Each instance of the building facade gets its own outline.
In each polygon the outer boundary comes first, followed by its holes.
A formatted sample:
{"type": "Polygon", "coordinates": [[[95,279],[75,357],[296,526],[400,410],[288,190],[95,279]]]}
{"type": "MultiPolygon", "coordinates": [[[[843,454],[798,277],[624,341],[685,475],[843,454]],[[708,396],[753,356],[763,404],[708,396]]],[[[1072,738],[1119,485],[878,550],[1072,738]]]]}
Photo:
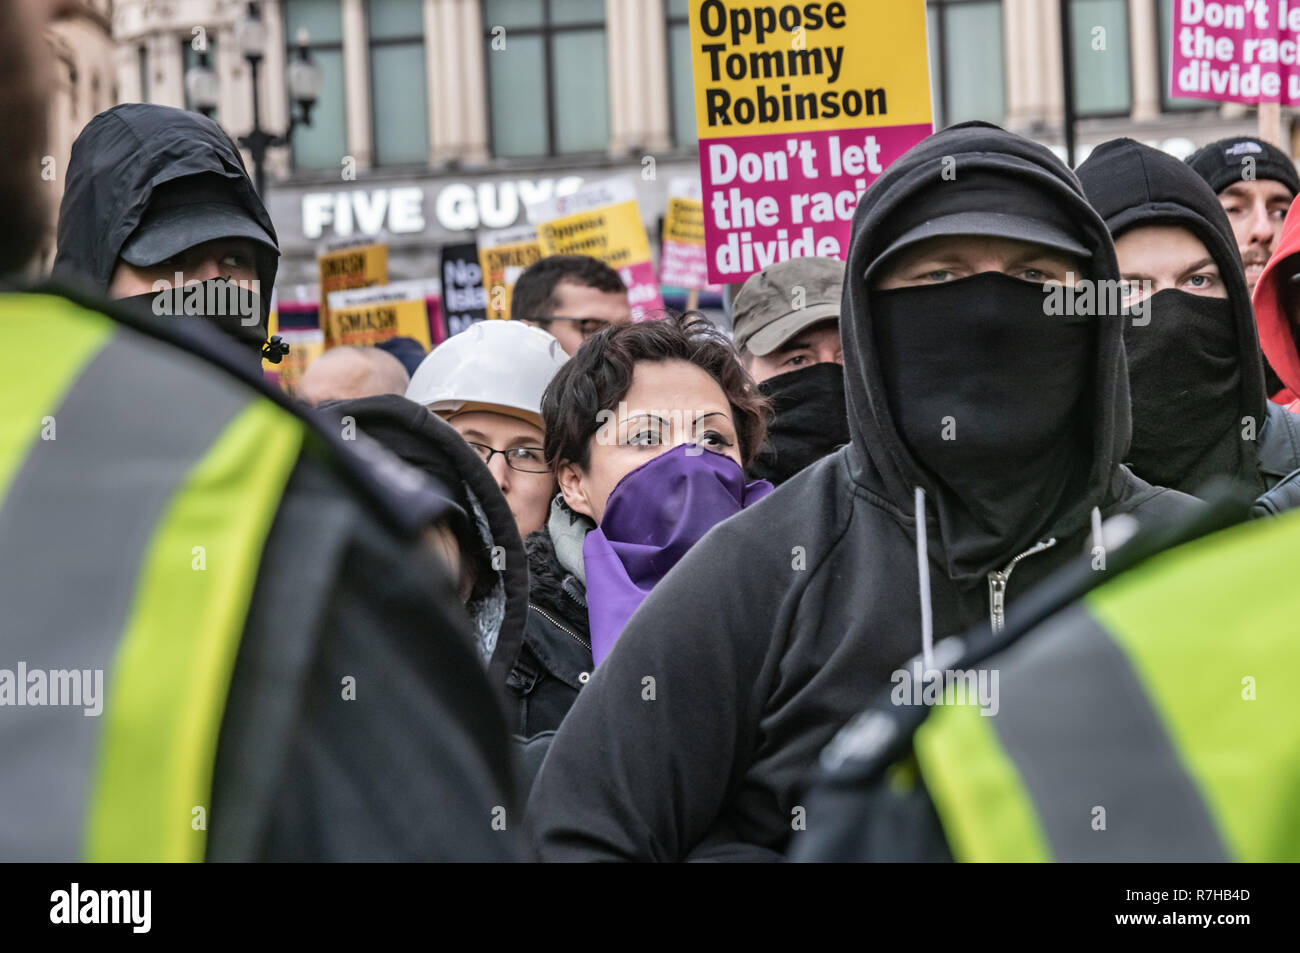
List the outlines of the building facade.
{"type": "MultiPolygon", "coordinates": [[[[654,236],[670,178],[698,171],[686,0],[264,0],[257,4],[268,34],[259,90],[261,124],[272,133],[287,130],[291,111],[285,74],[299,33],[305,29],[324,84],[309,127],[300,127],[267,159],[268,203],[283,247],[280,296],[315,298],[315,249],[333,238],[377,235],[388,241],[393,280],[433,276],[441,244],[469,240],[478,229],[505,227],[525,220],[525,202],[604,178],[630,175],[637,183],[646,224],[654,236]]],[[[1053,0],[927,0],[935,125],[985,118],[1061,149],[1063,101],[1058,4],[1053,0]]],[[[1070,0],[1079,153],[1115,136],[1131,136],[1181,155],[1217,137],[1255,131],[1254,111],[1245,107],[1173,100],[1167,96],[1168,25],[1174,0],[1070,0]]],[[[111,20],[113,72],[100,79],[98,102],[141,100],[186,107],[185,72],[204,55],[218,76],[217,120],[236,136],[252,128],[252,81],[233,29],[248,6],[243,0],[110,0],[90,4],[111,20]]]]}
{"type": "Polygon", "coordinates": [[[48,185],[49,222],[39,259],[47,266],[53,261],[56,215],[72,143],[83,127],[98,113],[120,101],[111,24],[112,0],[81,0],[76,6],[76,14],[50,28],[45,37],[50,56],[47,75],[52,85],[49,108],[47,172],[43,171],[43,179],[48,185]]]}

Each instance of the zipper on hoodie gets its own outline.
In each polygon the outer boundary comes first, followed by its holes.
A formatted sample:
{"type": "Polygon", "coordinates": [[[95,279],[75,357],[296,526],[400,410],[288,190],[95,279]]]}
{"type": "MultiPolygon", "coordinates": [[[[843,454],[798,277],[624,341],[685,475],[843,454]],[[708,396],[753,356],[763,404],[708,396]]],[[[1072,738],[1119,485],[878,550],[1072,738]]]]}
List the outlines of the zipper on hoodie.
{"type": "Polygon", "coordinates": [[[529,607],[535,611],[553,625],[573,638],[581,644],[589,651],[591,651],[591,646],[589,641],[584,639],[576,633],[558,621],[551,615],[544,610],[534,604],[529,603],[529,607]]]}
{"type": "Polygon", "coordinates": [[[1046,550],[1057,543],[1055,537],[1041,541],[1031,548],[1013,558],[1003,570],[989,573],[990,615],[992,630],[997,633],[1003,629],[1005,617],[1005,594],[1007,581],[1017,565],[1022,559],[1046,550]]]}

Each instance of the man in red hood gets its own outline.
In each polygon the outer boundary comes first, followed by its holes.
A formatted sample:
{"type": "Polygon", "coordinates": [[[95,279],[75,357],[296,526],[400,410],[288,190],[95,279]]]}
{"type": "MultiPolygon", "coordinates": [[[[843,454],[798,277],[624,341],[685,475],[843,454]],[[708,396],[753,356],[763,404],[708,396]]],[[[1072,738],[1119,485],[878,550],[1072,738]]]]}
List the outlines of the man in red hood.
{"type": "Polygon", "coordinates": [[[1261,348],[1268,362],[1280,379],[1283,389],[1273,394],[1271,399],[1292,411],[1300,413],[1300,348],[1297,344],[1296,329],[1300,319],[1300,220],[1299,203],[1293,203],[1286,217],[1276,251],[1265,268],[1257,284],[1252,298],[1261,348]]]}

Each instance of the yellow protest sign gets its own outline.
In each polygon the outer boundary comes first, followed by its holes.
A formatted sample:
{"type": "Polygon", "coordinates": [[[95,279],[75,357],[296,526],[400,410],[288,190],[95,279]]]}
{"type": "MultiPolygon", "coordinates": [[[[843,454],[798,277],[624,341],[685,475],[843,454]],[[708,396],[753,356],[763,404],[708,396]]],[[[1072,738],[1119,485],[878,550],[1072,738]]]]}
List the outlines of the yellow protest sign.
{"type": "Polygon", "coordinates": [[[704,211],[699,181],[676,177],[670,181],[667,206],[662,232],[660,260],[660,280],[665,285],[693,290],[710,287],[707,276],[707,255],[705,245],[704,211]]]}
{"type": "Polygon", "coordinates": [[[670,197],[667,206],[663,234],[664,240],[677,243],[702,246],[705,240],[704,227],[703,202],[697,198],[670,197]]]}
{"type": "Polygon", "coordinates": [[[501,230],[482,232],[478,234],[479,256],[482,274],[482,282],[487,298],[487,318],[492,319],[510,319],[511,291],[520,274],[530,265],[541,259],[542,253],[536,230],[531,224],[501,230]]]}
{"type": "Polygon", "coordinates": [[[298,383],[306,369],[326,349],[323,330],[318,329],[287,329],[276,332],[289,347],[289,351],[278,365],[263,361],[264,372],[275,380],[284,391],[291,395],[296,393],[298,383]]]}
{"type": "Polygon", "coordinates": [[[650,253],[648,237],[641,217],[635,188],[629,180],[616,179],[584,186],[570,195],[550,198],[527,206],[529,217],[536,224],[542,255],[579,254],[597,258],[618,272],[626,287],[633,317],[639,320],[648,312],[664,308],[650,253]]]}
{"type": "Polygon", "coordinates": [[[688,0],[709,281],[734,284],[770,265],[797,257],[846,257],[853,213],[862,194],[887,166],[932,131],[925,3],[920,0],[863,0],[791,3],[749,0],[688,0]]]}
{"type": "Polygon", "coordinates": [[[424,281],[409,281],[355,290],[334,292],[329,297],[329,326],[326,333],[333,346],[372,346],[395,337],[410,337],[418,340],[427,351],[432,348],[424,281]]]}
{"type": "Polygon", "coordinates": [[[328,300],[330,294],[341,290],[367,287],[386,284],[388,279],[387,245],[374,243],[358,244],[354,242],[344,246],[332,246],[317,256],[320,287],[320,326],[324,330],[328,347],[340,343],[331,337],[328,300]]]}

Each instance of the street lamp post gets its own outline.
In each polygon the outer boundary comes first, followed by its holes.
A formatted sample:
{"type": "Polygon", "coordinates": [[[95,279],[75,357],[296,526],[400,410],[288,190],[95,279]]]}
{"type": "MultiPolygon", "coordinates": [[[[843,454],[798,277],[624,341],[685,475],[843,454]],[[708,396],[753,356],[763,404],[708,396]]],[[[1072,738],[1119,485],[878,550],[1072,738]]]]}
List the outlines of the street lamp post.
{"type": "MultiPolygon", "coordinates": [[[[305,28],[299,30],[296,39],[296,57],[287,67],[287,80],[292,103],[288,128],[281,134],[270,133],[261,126],[259,75],[261,63],[265,55],[267,38],[265,25],[261,19],[257,2],[249,2],[244,16],[236,26],[236,36],[239,49],[249,66],[252,85],[252,127],[249,133],[238,138],[238,144],[248,150],[253,162],[255,186],[259,195],[265,194],[265,158],[269,148],[288,144],[293,131],[298,125],[311,126],[311,111],[319,96],[322,84],[321,69],[311,59],[308,33],[305,28]]],[[[217,97],[216,77],[208,66],[206,52],[201,52],[198,65],[188,70],[185,78],[186,88],[195,109],[210,117],[215,110],[217,97]]]]}

